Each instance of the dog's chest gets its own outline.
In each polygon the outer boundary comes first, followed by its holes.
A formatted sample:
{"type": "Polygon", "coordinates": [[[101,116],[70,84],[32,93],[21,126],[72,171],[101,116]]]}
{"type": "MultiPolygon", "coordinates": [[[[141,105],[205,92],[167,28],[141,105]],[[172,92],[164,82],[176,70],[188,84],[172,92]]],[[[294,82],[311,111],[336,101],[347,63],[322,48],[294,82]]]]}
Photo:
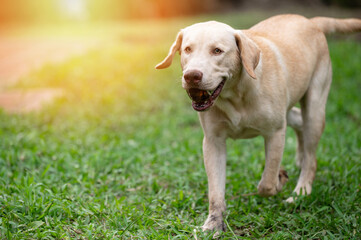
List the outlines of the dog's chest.
{"type": "Polygon", "coordinates": [[[246,139],[255,137],[260,135],[260,131],[257,129],[250,127],[239,127],[237,128],[228,128],[227,131],[227,136],[233,139],[246,139]]]}
{"type": "Polygon", "coordinates": [[[241,139],[252,138],[257,136],[261,134],[261,131],[257,125],[255,124],[250,123],[248,118],[242,114],[240,113],[237,117],[236,119],[231,119],[227,118],[225,121],[225,130],[227,134],[228,137],[235,139],[241,139]]]}
{"type": "Polygon", "coordinates": [[[233,104],[227,101],[221,101],[217,104],[222,113],[218,116],[220,121],[223,123],[222,125],[227,134],[227,136],[234,139],[245,138],[252,138],[257,136],[261,134],[264,121],[259,121],[263,119],[262,113],[254,109],[250,112],[249,109],[240,107],[233,104]]]}

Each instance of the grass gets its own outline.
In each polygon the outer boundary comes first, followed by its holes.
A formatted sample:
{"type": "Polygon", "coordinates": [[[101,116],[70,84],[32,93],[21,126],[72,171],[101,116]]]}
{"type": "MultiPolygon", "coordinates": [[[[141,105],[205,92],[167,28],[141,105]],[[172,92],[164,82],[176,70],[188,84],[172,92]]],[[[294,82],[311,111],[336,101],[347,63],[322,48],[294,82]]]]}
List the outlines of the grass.
{"type": "MultiPolygon", "coordinates": [[[[26,88],[46,86],[64,88],[68,94],[42,111],[25,115],[10,115],[0,111],[0,239],[212,239],[212,233],[193,232],[207,219],[207,181],[203,164],[201,148],[202,134],[197,117],[180,85],[179,58],[169,70],[154,71],[154,65],[164,57],[178,29],[187,25],[195,19],[187,19],[152,24],[145,27],[138,23],[119,30],[119,44],[106,46],[57,65],[48,65],[22,79],[17,87],[26,88]]],[[[225,219],[229,230],[222,235],[222,239],[250,238],[287,239],[357,239],[361,237],[361,115],[360,111],[361,93],[361,44],[352,40],[330,40],[330,48],[334,71],[334,80],[328,102],[326,128],[318,149],[318,170],[311,197],[303,197],[295,204],[287,204],[282,201],[292,194],[299,173],[294,160],[296,139],[292,131],[288,131],[283,165],[289,174],[290,180],[283,192],[274,197],[263,198],[257,196],[241,197],[245,193],[254,192],[261,176],[264,164],[263,139],[228,141],[227,183],[226,199],[228,207],[225,219]]],[[[236,16],[226,17],[217,16],[235,26],[238,22],[236,16]]]]}

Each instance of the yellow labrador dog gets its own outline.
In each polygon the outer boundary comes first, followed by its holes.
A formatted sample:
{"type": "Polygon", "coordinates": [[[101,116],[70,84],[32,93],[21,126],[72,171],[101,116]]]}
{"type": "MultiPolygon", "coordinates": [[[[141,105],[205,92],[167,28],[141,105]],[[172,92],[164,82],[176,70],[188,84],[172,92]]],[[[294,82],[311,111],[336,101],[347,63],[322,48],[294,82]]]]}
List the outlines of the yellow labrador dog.
{"type": "MultiPolygon", "coordinates": [[[[265,141],[265,168],[258,186],[258,193],[262,196],[271,196],[280,191],[288,178],[286,173],[280,169],[285,141],[286,125],[291,126],[297,134],[298,144],[296,159],[301,171],[295,191],[298,194],[310,194],[316,170],[316,149],[325,125],[325,108],[332,77],[332,68],[325,34],[336,32],[348,32],[361,31],[361,19],[338,19],[319,17],[309,19],[296,15],[279,15],[263,21],[247,30],[236,30],[225,24],[214,21],[194,24],[180,31],[166,58],[156,66],[157,70],[169,67],[177,51],[181,54],[181,64],[183,71],[182,85],[192,100],[192,107],[199,112],[199,117],[204,133],[203,146],[204,162],[208,178],[209,200],[209,215],[202,228],[204,230],[225,230],[222,215],[226,208],[225,199],[226,157],[226,138],[251,138],[261,135],[265,141]],[[293,106],[299,102],[302,109],[293,106]]],[[[294,198],[290,197],[287,201],[292,202],[294,198]]]]}

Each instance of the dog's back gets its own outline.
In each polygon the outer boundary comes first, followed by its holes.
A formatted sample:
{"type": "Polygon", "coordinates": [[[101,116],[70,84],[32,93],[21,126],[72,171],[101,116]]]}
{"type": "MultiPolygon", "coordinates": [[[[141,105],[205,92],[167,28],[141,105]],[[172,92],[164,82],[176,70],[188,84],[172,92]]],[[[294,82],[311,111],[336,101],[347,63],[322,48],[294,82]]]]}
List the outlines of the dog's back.
{"type": "Polygon", "coordinates": [[[322,32],[327,35],[333,33],[349,33],[361,31],[361,19],[352,18],[344,19],[340,19],[324,17],[316,17],[308,19],[300,15],[290,14],[286,14],[282,15],[278,15],[265,20],[253,26],[250,30],[258,32],[264,32],[271,35],[275,34],[283,36],[291,35],[296,34],[301,34],[305,31],[307,32],[317,30],[322,32]],[[272,30],[270,33],[270,28],[272,30]]]}
{"type": "Polygon", "coordinates": [[[278,59],[270,64],[264,62],[263,66],[269,74],[274,71],[283,73],[284,80],[290,93],[289,106],[294,105],[304,94],[310,84],[309,82],[319,67],[320,64],[324,66],[330,65],[330,59],[325,35],[340,32],[345,33],[361,31],[361,20],[357,19],[338,19],[322,17],[317,17],[309,19],[300,15],[286,14],[272,17],[257,24],[248,30],[242,31],[255,41],[264,50],[262,51],[266,59],[274,58],[278,59]],[[325,62],[329,62],[329,64],[322,64],[325,62]]]}

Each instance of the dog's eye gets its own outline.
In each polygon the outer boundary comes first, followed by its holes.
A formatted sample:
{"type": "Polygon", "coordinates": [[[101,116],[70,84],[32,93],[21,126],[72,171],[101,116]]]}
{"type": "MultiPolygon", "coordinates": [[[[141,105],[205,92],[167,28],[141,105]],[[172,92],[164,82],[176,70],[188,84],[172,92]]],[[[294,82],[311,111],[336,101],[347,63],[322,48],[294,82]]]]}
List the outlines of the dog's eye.
{"type": "Polygon", "coordinates": [[[224,52],[220,49],[219,48],[215,48],[212,52],[214,53],[212,54],[218,55],[224,52]]]}
{"type": "Polygon", "coordinates": [[[192,53],[190,52],[192,51],[190,47],[186,47],[184,50],[184,52],[188,53],[192,53]]]}

